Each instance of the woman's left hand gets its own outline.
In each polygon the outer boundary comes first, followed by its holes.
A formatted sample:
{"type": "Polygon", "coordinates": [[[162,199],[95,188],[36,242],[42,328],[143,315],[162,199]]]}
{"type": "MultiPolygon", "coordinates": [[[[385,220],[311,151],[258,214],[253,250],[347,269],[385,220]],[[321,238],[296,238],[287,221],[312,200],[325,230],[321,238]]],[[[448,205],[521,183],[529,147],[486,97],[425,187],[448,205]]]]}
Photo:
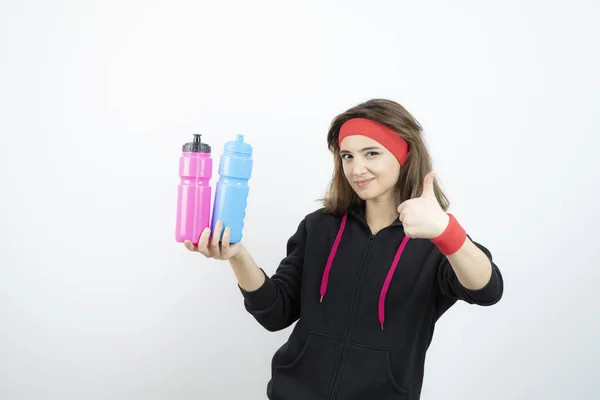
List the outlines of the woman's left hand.
{"type": "Polygon", "coordinates": [[[420,197],[407,200],[402,203],[398,206],[399,219],[403,224],[405,234],[409,237],[414,238],[419,238],[432,239],[442,234],[446,228],[449,222],[449,216],[440,206],[435,195],[434,188],[434,181],[435,173],[432,171],[425,175],[422,195],[420,197]]]}

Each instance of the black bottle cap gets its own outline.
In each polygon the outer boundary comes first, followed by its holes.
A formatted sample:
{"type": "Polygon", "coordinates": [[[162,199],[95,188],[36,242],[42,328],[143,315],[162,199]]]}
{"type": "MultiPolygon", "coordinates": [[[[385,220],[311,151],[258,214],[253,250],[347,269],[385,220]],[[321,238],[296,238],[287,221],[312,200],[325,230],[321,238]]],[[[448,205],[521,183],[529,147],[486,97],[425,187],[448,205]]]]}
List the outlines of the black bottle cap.
{"type": "Polygon", "coordinates": [[[211,153],[211,148],[209,144],[201,142],[201,134],[194,134],[194,137],[193,142],[189,142],[184,144],[182,148],[183,152],[194,152],[211,153]]]}

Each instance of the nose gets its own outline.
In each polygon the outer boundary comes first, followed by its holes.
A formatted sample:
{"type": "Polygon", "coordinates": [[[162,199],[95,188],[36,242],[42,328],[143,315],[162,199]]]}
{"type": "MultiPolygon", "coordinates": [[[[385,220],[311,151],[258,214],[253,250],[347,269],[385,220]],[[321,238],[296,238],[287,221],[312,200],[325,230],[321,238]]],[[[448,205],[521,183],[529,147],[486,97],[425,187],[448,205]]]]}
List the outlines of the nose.
{"type": "Polygon", "coordinates": [[[358,157],[353,160],[354,161],[353,166],[353,173],[355,176],[359,176],[364,175],[367,171],[366,163],[358,157]]]}

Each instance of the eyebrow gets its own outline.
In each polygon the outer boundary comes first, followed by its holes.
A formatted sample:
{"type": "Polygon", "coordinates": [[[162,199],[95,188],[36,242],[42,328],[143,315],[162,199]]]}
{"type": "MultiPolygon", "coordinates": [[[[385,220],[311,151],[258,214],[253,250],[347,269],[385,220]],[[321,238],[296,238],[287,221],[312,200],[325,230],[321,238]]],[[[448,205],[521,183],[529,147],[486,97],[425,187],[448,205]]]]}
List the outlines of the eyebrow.
{"type": "MultiPolygon", "coordinates": [[[[373,150],[378,150],[381,148],[377,146],[368,146],[370,147],[366,147],[360,150],[360,152],[363,152],[373,150]]],[[[350,153],[350,151],[346,150],[341,150],[340,153],[350,153]]]]}

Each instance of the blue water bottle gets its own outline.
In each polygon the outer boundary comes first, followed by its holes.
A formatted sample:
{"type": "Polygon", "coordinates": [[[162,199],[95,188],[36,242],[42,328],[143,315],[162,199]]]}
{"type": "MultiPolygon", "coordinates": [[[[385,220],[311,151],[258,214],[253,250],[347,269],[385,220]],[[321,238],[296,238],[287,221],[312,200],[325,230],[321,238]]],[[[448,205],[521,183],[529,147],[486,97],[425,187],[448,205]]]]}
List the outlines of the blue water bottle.
{"type": "Polygon", "coordinates": [[[251,176],[253,163],[252,154],[252,148],[249,144],[244,142],[244,135],[238,134],[235,141],[226,142],[224,150],[220,158],[219,168],[218,172],[220,177],[216,185],[214,202],[211,225],[211,232],[214,232],[216,221],[223,221],[223,228],[221,232],[221,240],[223,236],[225,227],[230,229],[230,243],[237,243],[241,241],[248,196],[249,188],[248,182],[251,176]]]}

